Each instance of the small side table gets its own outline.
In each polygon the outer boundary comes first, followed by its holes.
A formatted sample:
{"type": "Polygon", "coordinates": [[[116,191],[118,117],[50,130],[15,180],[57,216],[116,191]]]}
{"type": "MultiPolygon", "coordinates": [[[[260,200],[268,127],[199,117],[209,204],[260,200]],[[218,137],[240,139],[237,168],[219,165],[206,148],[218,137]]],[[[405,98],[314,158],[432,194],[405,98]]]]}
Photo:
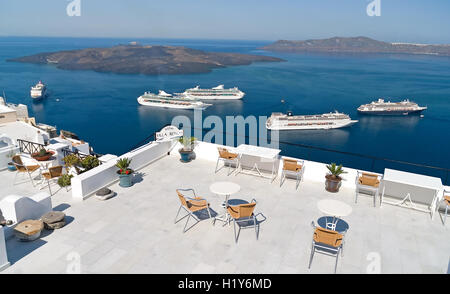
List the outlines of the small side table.
{"type": "Polygon", "coordinates": [[[326,229],[334,230],[336,229],[336,225],[340,217],[342,217],[350,215],[352,211],[352,207],[341,201],[336,200],[332,199],[323,199],[325,200],[320,200],[317,204],[319,210],[326,215],[332,216],[333,217],[331,222],[327,222],[326,225],[326,229]]]}
{"type": "Polygon", "coordinates": [[[224,224],[229,223],[229,216],[227,212],[228,201],[230,196],[240,191],[240,187],[238,184],[231,182],[214,182],[210,187],[210,191],[216,195],[225,196],[225,200],[222,204],[223,209],[224,207],[224,212],[222,215],[218,216],[215,217],[215,220],[219,220],[224,222],[224,224]]]}

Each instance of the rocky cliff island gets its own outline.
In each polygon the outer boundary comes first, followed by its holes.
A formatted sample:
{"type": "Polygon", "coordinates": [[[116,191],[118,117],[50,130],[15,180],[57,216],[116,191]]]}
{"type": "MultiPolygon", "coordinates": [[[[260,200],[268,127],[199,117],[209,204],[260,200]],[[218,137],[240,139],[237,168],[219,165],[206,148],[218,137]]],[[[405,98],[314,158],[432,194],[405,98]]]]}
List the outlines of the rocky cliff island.
{"type": "Polygon", "coordinates": [[[167,74],[179,74],[206,73],[211,71],[212,69],[238,65],[248,65],[254,62],[279,62],[284,60],[274,57],[233,53],[227,53],[207,52],[184,47],[172,46],[152,46],[130,45],[120,45],[110,48],[92,48],[77,50],[43,53],[7,60],[9,61],[40,64],[52,64],[61,69],[72,70],[92,70],[100,72],[108,72],[126,74],[144,74],[148,75],[167,74]]]}
{"type": "Polygon", "coordinates": [[[400,43],[391,43],[379,41],[365,37],[353,37],[349,38],[337,37],[326,39],[322,39],[299,41],[280,40],[274,43],[261,48],[261,49],[269,51],[291,53],[314,52],[337,53],[390,53],[413,54],[423,54],[445,56],[450,56],[450,45],[434,45],[422,44],[400,43]]]}

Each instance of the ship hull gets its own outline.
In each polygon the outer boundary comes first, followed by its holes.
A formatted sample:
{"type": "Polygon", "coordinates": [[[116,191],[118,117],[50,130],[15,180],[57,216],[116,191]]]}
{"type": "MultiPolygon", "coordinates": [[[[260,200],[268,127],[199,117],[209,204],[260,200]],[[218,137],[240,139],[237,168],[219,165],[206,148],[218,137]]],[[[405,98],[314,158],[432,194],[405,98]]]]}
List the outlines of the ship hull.
{"type": "Polygon", "coordinates": [[[394,116],[413,115],[418,115],[422,113],[425,109],[419,109],[417,110],[397,111],[366,111],[358,110],[358,114],[369,115],[390,116],[394,116]]]}
{"type": "Polygon", "coordinates": [[[208,95],[202,96],[204,95],[198,95],[186,93],[186,97],[193,99],[206,100],[238,100],[242,99],[245,95],[246,94],[234,95],[225,96],[215,95],[208,95]]]}
{"type": "Polygon", "coordinates": [[[140,96],[137,100],[139,104],[146,106],[163,108],[180,109],[203,109],[210,105],[191,105],[193,104],[187,105],[172,104],[166,103],[150,102],[146,101],[141,97],[140,96]]]}
{"type": "Polygon", "coordinates": [[[267,129],[272,130],[280,131],[287,130],[320,130],[333,129],[349,127],[359,121],[355,120],[352,120],[350,121],[343,122],[328,124],[330,125],[316,125],[314,124],[306,126],[292,125],[277,125],[267,124],[266,127],[267,129]]]}

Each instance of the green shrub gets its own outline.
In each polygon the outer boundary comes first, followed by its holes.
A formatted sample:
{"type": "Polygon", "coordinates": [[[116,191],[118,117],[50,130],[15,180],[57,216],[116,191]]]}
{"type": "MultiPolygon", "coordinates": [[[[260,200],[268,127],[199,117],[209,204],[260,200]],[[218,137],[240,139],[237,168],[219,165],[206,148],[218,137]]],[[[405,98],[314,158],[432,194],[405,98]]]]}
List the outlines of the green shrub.
{"type": "Polygon", "coordinates": [[[58,180],[58,185],[61,187],[66,187],[71,185],[71,179],[73,176],[74,175],[65,174],[61,176],[58,180]]]}
{"type": "Polygon", "coordinates": [[[81,159],[81,165],[84,169],[84,173],[85,172],[94,168],[100,165],[100,161],[95,157],[90,155],[90,156],[85,157],[82,161],[81,159]]]}

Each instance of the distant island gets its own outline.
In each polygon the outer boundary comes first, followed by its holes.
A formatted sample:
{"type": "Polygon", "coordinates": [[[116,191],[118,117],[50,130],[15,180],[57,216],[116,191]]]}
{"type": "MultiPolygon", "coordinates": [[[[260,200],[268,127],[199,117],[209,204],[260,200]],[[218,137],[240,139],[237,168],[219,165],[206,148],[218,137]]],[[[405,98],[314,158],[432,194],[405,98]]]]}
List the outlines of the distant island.
{"type": "Polygon", "coordinates": [[[86,49],[65,51],[42,53],[18,58],[10,59],[7,61],[41,64],[52,64],[61,69],[70,70],[93,70],[99,72],[108,72],[126,74],[143,74],[147,75],[170,74],[181,74],[204,73],[210,72],[212,69],[238,65],[248,65],[254,62],[280,62],[285,60],[267,56],[232,53],[204,52],[205,51],[176,46],[145,46],[132,44],[130,45],[120,45],[109,48],[90,48],[86,49]]]}
{"type": "Polygon", "coordinates": [[[443,56],[450,56],[450,45],[434,45],[422,44],[400,43],[391,43],[379,41],[365,37],[352,37],[348,38],[342,37],[334,37],[327,39],[319,39],[299,41],[280,40],[259,49],[268,50],[266,51],[293,53],[312,52],[341,53],[391,53],[414,54],[423,54],[443,56]]]}

